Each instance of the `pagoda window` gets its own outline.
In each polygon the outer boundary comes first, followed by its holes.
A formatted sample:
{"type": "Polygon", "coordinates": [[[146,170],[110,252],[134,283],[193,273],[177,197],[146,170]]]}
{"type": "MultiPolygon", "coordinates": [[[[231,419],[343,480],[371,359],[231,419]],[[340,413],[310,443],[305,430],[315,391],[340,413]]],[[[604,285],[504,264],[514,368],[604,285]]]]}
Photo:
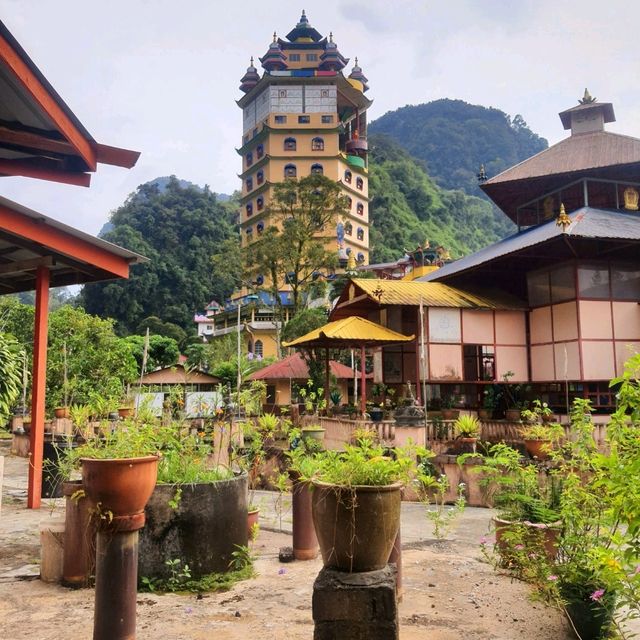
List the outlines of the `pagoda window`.
{"type": "Polygon", "coordinates": [[[264,153],[264,146],[263,144],[259,144],[256,149],[256,155],[257,159],[259,159],[263,157],[264,153]]]}
{"type": "Polygon", "coordinates": [[[310,122],[310,116],[308,115],[302,115],[298,116],[298,123],[301,124],[309,124],[310,122]]]}
{"type": "Polygon", "coordinates": [[[351,222],[347,222],[344,227],[344,230],[345,234],[351,236],[353,232],[353,226],[351,222]]]}
{"type": "Polygon", "coordinates": [[[580,298],[603,299],[610,299],[609,280],[609,270],[607,264],[595,264],[581,264],[578,268],[578,281],[580,298]]]}
{"type": "Polygon", "coordinates": [[[324,149],[324,142],[323,138],[319,137],[314,137],[311,144],[312,151],[323,151],[324,149]]]}
{"type": "Polygon", "coordinates": [[[264,284],[264,276],[262,275],[258,275],[256,278],[256,283],[259,287],[260,286],[264,284]]]}
{"type": "Polygon", "coordinates": [[[289,61],[294,62],[299,62],[300,60],[300,54],[289,54],[288,59],[289,57],[289,61]]]}
{"type": "Polygon", "coordinates": [[[263,196],[259,196],[256,201],[257,210],[260,211],[264,208],[264,198],[263,196]]]}
{"type": "Polygon", "coordinates": [[[252,227],[248,227],[246,230],[246,233],[247,237],[251,236],[253,232],[253,228],[252,227]]]}
{"type": "Polygon", "coordinates": [[[363,263],[365,259],[364,253],[363,252],[359,252],[357,255],[357,262],[359,263],[363,263]]]}
{"type": "Polygon", "coordinates": [[[284,167],[284,177],[287,178],[295,178],[297,175],[297,170],[296,165],[290,164],[289,164],[284,167]]]}
{"type": "Polygon", "coordinates": [[[347,203],[350,210],[352,207],[353,201],[351,197],[347,197],[347,203]]]}
{"type": "Polygon", "coordinates": [[[344,179],[346,183],[351,184],[352,180],[352,172],[349,170],[345,170],[344,175],[344,179]]]}
{"type": "Polygon", "coordinates": [[[360,176],[356,180],[356,185],[357,189],[362,190],[364,185],[363,180],[360,176]]]}
{"type": "Polygon", "coordinates": [[[256,180],[258,185],[261,185],[264,181],[264,172],[263,170],[259,170],[256,175],[256,180]]]}
{"type": "Polygon", "coordinates": [[[286,124],[287,120],[287,116],[285,115],[276,115],[275,118],[275,123],[278,124],[286,124]]]}
{"type": "Polygon", "coordinates": [[[611,264],[611,270],[612,298],[615,300],[631,300],[636,301],[640,299],[640,268],[630,265],[611,264]]]}
{"type": "Polygon", "coordinates": [[[322,114],[321,119],[322,124],[329,124],[333,123],[333,115],[323,115],[322,114]]]}
{"type": "Polygon", "coordinates": [[[252,178],[247,178],[246,181],[246,187],[247,191],[251,191],[253,188],[253,182],[252,178]]]}
{"type": "Polygon", "coordinates": [[[358,201],[356,209],[359,216],[364,214],[364,207],[363,203],[359,202],[358,201]]]}
{"type": "Polygon", "coordinates": [[[323,173],[323,167],[320,163],[316,163],[311,166],[311,173],[314,174],[318,174],[322,175],[323,173]]]}
{"type": "Polygon", "coordinates": [[[297,145],[296,139],[292,137],[289,137],[284,140],[284,150],[287,151],[296,151],[297,145]]]}
{"type": "Polygon", "coordinates": [[[257,357],[262,358],[263,356],[263,342],[260,340],[256,340],[254,346],[254,355],[257,357]]]}
{"type": "Polygon", "coordinates": [[[357,230],[357,238],[359,241],[363,241],[364,239],[364,230],[362,227],[358,227],[357,230]]]}
{"type": "Polygon", "coordinates": [[[253,207],[252,203],[247,203],[246,206],[246,212],[247,216],[251,216],[253,213],[253,207]]]}
{"type": "Polygon", "coordinates": [[[246,164],[247,166],[251,166],[253,163],[253,155],[250,151],[249,153],[247,153],[245,158],[246,160],[246,164]]]}
{"type": "Polygon", "coordinates": [[[262,221],[260,221],[257,225],[256,227],[258,235],[262,235],[262,234],[264,230],[264,222],[262,221]]]}

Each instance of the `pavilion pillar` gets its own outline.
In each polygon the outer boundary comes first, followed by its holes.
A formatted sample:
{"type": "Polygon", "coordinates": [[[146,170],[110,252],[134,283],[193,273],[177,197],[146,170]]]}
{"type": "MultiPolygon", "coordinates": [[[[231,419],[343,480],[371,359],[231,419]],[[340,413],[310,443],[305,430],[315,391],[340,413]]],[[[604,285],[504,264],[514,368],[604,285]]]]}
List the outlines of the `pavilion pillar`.
{"type": "Polygon", "coordinates": [[[30,459],[28,479],[28,485],[27,508],[38,509],[41,503],[44,427],[47,354],[48,312],[50,273],[48,268],[41,266],[36,271],[34,338],[32,380],[31,423],[30,442],[30,459]]]}
{"type": "Polygon", "coordinates": [[[326,408],[327,415],[329,415],[330,401],[330,369],[329,348],[325,348],[325,388],[324,392],[326,408]]]}
{"type": "Polygon", "coordinates": [[[366,353],[365,346],[363,343],[361,346],[361,391],[360,389],[361,397],[361,411],[363,418],[366,411],[366,353]]]}
{"type": "Polygon", "coordinates": [[[416,365],[415,369],[416,375],[416,397],[417,403],[420,407],[422,404],[422,396],[421,373],[421,355],[419,345],[419,338],[416,338],[415,343],[415,359],[416,365]]]}

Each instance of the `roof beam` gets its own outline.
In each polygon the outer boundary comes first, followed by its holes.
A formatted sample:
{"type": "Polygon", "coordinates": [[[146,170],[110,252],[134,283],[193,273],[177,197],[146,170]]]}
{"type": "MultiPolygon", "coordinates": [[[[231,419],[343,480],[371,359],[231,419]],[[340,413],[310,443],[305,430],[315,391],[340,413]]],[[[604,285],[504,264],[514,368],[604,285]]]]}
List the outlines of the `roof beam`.
{"type": "Polygon", "coordinates": [[[76,151],[71,144],[67,142],[53,139],[31,132],[15,130],[0,126],[0,144],[6,144],[13,145],[32,151],[44,151],[69,155],[76,155],[76,151]]]}
{"type": "Polygon", "coordinates": [[[52,256],[45,256],[31,259],[16,261],[0,265],[0,276],[7,275],[16,274],[34,270],[41,266],[46,267],[53,267],[54,261],[52,256]]]}
{"type": "Polygon", "coordinates": [[[9,176],[20,176],[40,179],[78,186],[82,186],[89,187],[91,179],[90,174],[79,172],[71,172],[53,168],[52,163],[38,159],[30,160],[10,160],[0,159],[0,175],[9,176]]]}
{"type": "Polygon", "coordinates": [[[0,229],[42,246],[48,253],[52,252],[63,255],[63,262],[65,256],[102,270],[117,277],[129,278],[129,263],[126,258],[112,254],[104,248],[93,245],[81,238],[75,237],[42,221],[27,217],[5,206],[0,205],[0,229]]]}
{"type": "Polygon", "coordinates": [[[11,71],[23,88],[54,123],[59,130],[74,148],[79,156],[83,159],[90,171],[95,171],[97,165],[96,152],[92,147],[91,143],[75,125],[56,99],[35,74],[20,54],[10,43],[6,38],[0,35],[0,62],[4,63],[11,71]]]}
{"type": "Polygon", "coordinates": [[[115,166],[123,167],[129,169],[135,165],[140,155],[140,152],[96,143],[95,146],[97,158],[98,162],[115,166]]]}

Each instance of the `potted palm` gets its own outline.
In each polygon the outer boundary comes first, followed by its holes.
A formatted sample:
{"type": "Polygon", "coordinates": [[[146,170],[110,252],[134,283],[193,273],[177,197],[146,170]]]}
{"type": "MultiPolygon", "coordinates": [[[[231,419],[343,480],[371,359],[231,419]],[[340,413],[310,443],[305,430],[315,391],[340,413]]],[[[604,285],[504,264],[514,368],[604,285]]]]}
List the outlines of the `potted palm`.
{"type": "Polygon", "coordinates": [[[475,444],[480,435],[480,423],[477,418],[468,414],[458,416],[454,424],[454,431],[461,442],[467,444],[475,444]]]}

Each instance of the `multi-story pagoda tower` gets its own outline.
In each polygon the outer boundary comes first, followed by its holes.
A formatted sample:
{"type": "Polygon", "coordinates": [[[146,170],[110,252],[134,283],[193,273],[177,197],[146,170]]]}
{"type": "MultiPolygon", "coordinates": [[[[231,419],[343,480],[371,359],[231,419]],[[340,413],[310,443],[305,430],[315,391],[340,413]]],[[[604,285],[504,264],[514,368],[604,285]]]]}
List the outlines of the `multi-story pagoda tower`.
{"type": "MultiPolygon", "coordinates": [[[[356,61],[348,77],[343,72],[349,61],[340,53],[331,33],[327,39],[311,26],[303,10],[299,23],[283,40],[275,35],[266,53],[260,60],[264,71],[261,77],[252,60],[239,88],[246,94],[237,102],[243,112],[243,138],[238,152],[242,157],[242,191],[240,221],[243,247],[255,241],[268,226],[269,204],[274,184],[290,178],[300,178],[315,172],[321,173],[339,183],[351,204],[349,213],[336,223],[335,244],[343,268],[352,254],[358,264],[367,264],[369,256],[369,238],[367,134],[366,110],[372,102],[364,95],[368,88],[366,78],[356,61]]],[[[264,281],[264,275],[256,274],[257,282],[264,281]]]]}

